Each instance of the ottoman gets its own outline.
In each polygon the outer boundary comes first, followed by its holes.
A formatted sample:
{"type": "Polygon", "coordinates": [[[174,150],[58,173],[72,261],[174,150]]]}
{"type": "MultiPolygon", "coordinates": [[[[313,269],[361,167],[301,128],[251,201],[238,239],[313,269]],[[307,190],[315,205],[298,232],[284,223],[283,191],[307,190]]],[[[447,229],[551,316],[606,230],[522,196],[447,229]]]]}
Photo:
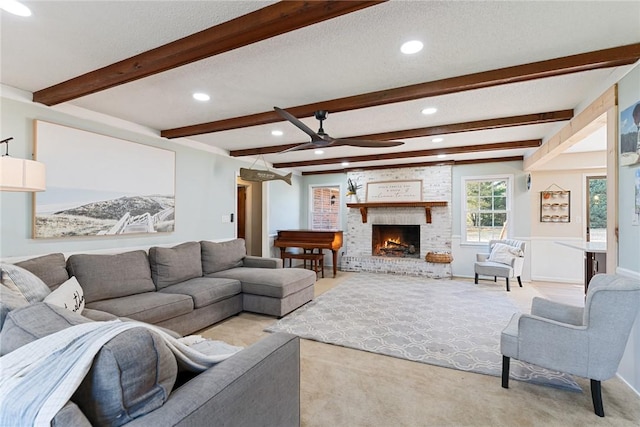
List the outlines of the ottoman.
{"type": "Polygon", "coordinates": [[[280,268],[273,269],[246,267],[239,267],[208,274],[207,277],[214,277],[234,279],[241,281],[243,302],[243,310],[258,313],[281,317],[312,300],[314,296],[314,284],[316,280],[316,273],[310,270],[293,268],[286,269],[280,268]]]}

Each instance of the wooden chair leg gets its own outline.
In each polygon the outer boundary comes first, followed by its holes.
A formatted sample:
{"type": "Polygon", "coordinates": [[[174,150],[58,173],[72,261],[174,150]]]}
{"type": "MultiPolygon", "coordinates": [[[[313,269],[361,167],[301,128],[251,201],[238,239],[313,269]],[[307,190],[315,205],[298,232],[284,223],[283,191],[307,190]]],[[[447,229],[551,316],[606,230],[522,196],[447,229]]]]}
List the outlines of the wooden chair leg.
{"type": "Polygon", "coordinates": [[[502,372],[502,387],[504,388],[508,388],[509,379],[510,363],[510,358],[506,356],[503,355],[502,372]]]}
{"type": "Polygon", "coordinates": [[[604,413],[601,392],[601,381],[590,379],[591,386],[591,390],[592,398],[594,409],[595,414],[601,417],[604,417],[604,413]]]}
{"type": "Polygon", "coordinates": [[[523,287],[522,283],[521,278],[519,275],[517,278],[518,283],[520,287],[523,287]]]}
{"type": "Polygon", "coordinates": [[[478,273],[475,273],[475,279],[474,283],[477,284],[478,284],[478,273]]]}
{"type": "Polygon", "coordinates": [[[509,279],[507,276],[506,281],[506,288],[507,292],[510,292],[510,286],[509,279]]]}

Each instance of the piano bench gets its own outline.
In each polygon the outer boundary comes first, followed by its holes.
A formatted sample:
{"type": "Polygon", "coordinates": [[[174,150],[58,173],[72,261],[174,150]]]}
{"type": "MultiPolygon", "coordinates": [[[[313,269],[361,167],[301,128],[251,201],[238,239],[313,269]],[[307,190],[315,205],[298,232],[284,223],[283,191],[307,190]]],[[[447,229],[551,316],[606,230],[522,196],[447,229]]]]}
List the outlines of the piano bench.
{"type": "Polygon", "coordinates": [[[304,262],[304,266],[306,269],[306,260],[310,261],[310,267],[317,275],[320,271],[324,279],[324,253],[297,253],[285,252],[280,255],[283,260],[283,267],[285,267],[285,260],[289,258],[289,267],[293,266],[292,265],[292,259],[302,259],[304,262]]]}

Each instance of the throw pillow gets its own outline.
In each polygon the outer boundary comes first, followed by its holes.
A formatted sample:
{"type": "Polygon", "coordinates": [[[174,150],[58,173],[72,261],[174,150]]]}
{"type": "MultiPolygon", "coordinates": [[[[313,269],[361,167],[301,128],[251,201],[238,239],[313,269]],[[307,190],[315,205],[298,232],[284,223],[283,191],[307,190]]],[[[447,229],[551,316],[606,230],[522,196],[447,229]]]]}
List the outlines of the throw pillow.
{"type": "Polygon", "coordinates": [[[202,276],[201,249],[199,242],[188,242],[170,248],[152,247],[149,250],[149,259],[152,278],[158,290],[177,283],[202,276]]]}
{"type": "Polygon", "coordinates": [[[245,239],[234,239],[234,240],[222,242],[201,241],[202,268],[204,275],[243,266],[243,261],[246,255],[245,239]]]}
{"type": "Polygon", "coordinates": [[[38,257],[15,263],[16,266],[21,267],[33,273],[45,282],[52,291],[70,278],[66,266],[65,256],[61,253],[55,253],[47,255],[38,257]]]}
{"type": "Polygon", "coordinates": [[[25,269],[11,264],[0,264],[0,282],[10,289],[13,289],[23,295],[29,303],[40,302],[51,292],[47,286],[42,280],[32,273],[25,269]]]}
{"type": "Polygon", "coordinates": [[[74,276],[62,284],[45,298],[43,302],[55,305],[77,313],[81,314],[85,306],[84,292],[77,280],[74,276]]]}
{"type": "Polygon", "coordinates": [[[5,319],[9,312],[18,308],[23,307],[29,305],[29,302],[25,299],[23,295],[1,284],[0,285],[0,331],[4,323],[5,319]]]}
{"type": "Polygon", "coordinates": [[[495,243],[492,248],[488,260],[491,261],[508,265],[511,265],[514,258],[522,255],[522,251],[520,249],[512,246],[500,243],[495,243]]]}

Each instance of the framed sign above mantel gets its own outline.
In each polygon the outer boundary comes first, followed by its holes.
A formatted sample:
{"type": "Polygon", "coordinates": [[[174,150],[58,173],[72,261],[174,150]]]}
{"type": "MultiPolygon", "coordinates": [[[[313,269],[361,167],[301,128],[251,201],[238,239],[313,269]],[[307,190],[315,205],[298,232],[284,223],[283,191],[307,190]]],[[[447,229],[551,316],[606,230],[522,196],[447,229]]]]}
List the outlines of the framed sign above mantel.
{"type": "Polygon", "coordinates": [[[397,181],[368,182],[366,190],[366,200],[368,203],[377,202],[418,202],[422,201],[422,180],[401,180],[397,181]]]}

